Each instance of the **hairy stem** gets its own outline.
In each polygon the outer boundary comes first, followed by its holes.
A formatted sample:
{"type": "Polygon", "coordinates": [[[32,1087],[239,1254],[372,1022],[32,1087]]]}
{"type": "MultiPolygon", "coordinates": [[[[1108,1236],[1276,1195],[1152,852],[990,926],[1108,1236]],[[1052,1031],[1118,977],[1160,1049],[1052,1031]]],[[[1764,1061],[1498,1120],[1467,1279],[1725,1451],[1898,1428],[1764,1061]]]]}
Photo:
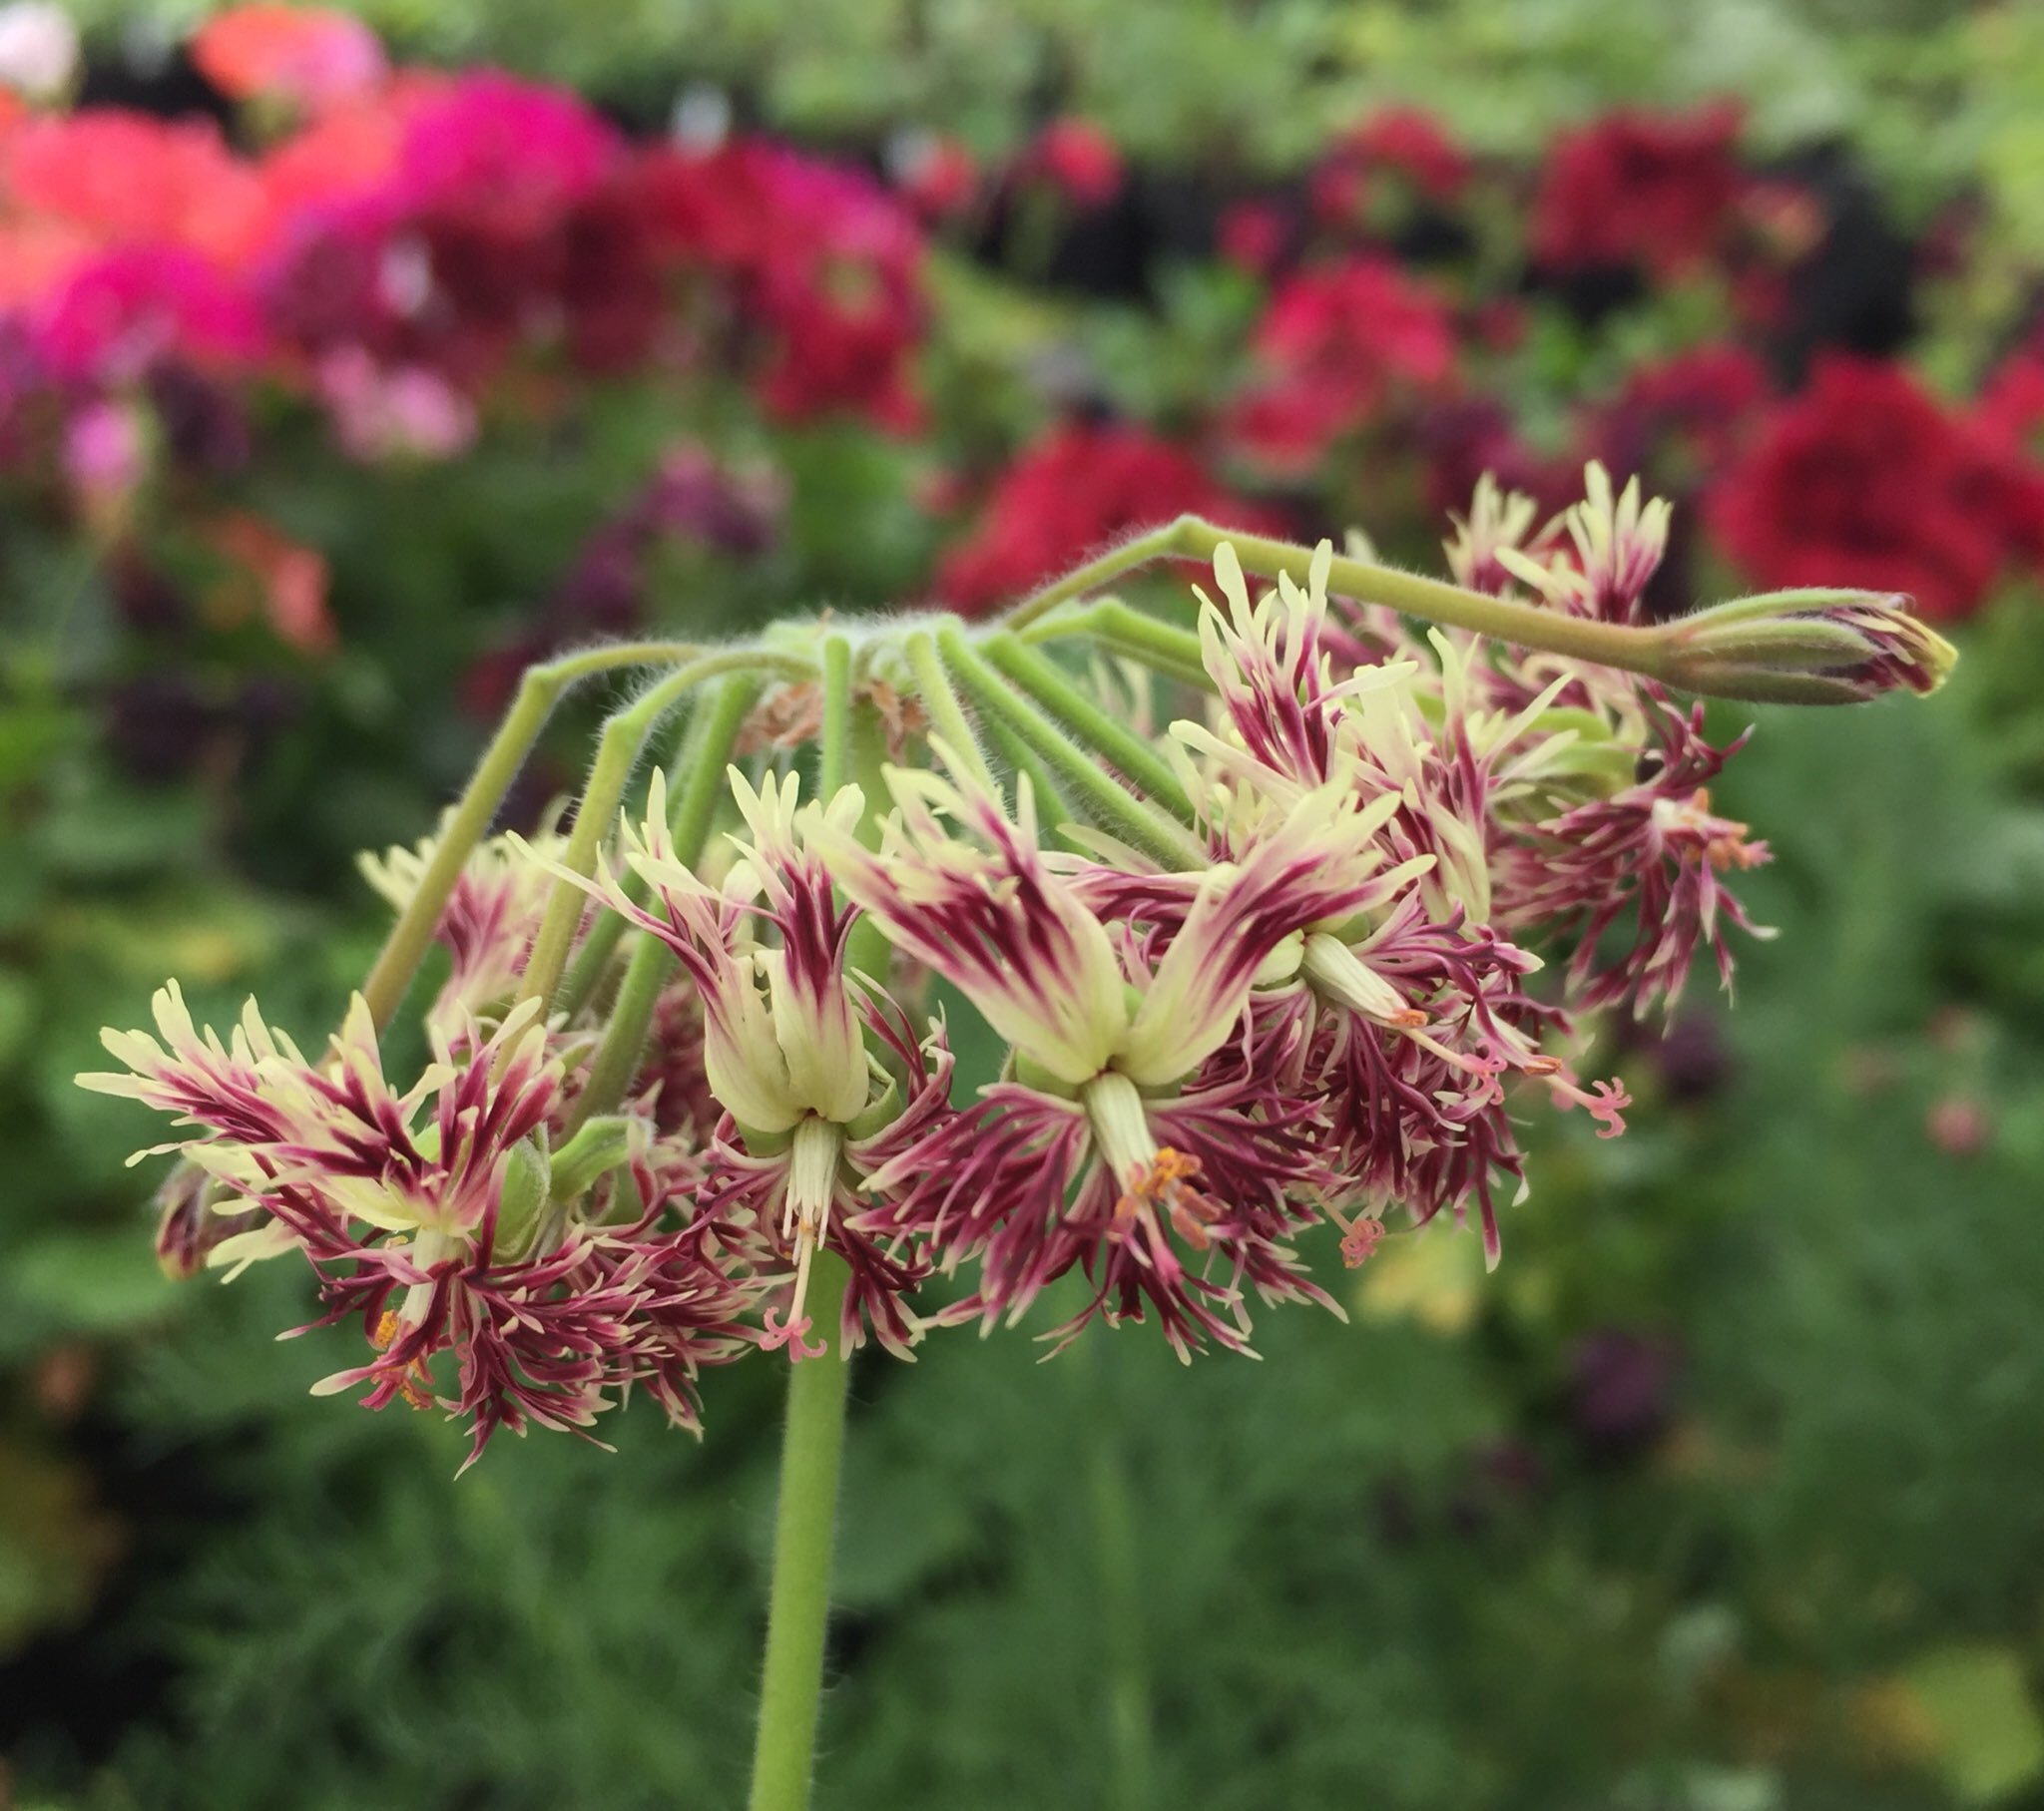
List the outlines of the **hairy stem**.
{"type": "Polygon", "coordinates": [[[995,634],[981,644],[986,661],[1080,738],[1107,755],[1124,776],[1155,801],[1189,824],[1197,814],[1180,778],[1152,744],[1101,707],[1051,662],[1009,634],[995,634]]]}
{"type": "MultiPolygon", "coordinates": [[[[1337,555],[1331,561],[1327,588],[1333,594],[1388,608],[1416,619],[1664,679],[1672,677],[1669,634],[1663,627],[1617,625],[1568,616],[1558,611],[1498,598],[1375,563],[1337,555]]],[[[1228,529],[1191,515],[1134,539],[1026,599],[1006,617],[1004,627],[1019,632],[1062,603],[1083,595],[1138,567],[1160,559],[1187,558],[1208,561],[1223,542],[1231,543],[1245,571],[1269,579],[1283,574],[1304,586],[1313,555],[1308,547],[1228,529]]]]}
{"type": "MultiPolygon", "coordinates": [[[[731,751],[760,685],[748,675],[734,674],[723,680],[692,724],[677,759],[669,827],[676,854],[685,865],[695,866],[708,842],[731,751]]],[[[572,1115],[571,1130],[590,1117],[615,1111],[637,1070],[658,1000],[676,961],[671,951],[657,938],[640,931],[592,1063],[589,1077],[572,1115]]]]}
{"type": "Polygon", "coordinates": [[[814,1326],[828,1348],[824,1355],[791,1365],[776,1516],[765,1661],[750,1802],[751,1811],[803,1811],[808,1803],[821,1689],[830,1578],[849,1368],[838,1322],[848,1271],[842,1259],[824,1247],[813,1256],[808,1298],[814,1326]]]}
{"type": "Polygon", "coordinates": [[[944,660],[988,717],[999,719],[1042,758],[1072,795],[1115,832],[1176,867],[1200,867],[1206,862],[1205,848],[1186,826],[1133,794],[1102,767],[1097,756],[1061,731],[972,651],[955,625],[942,630],[939,638],[944,660]]]}
{"type": "MultiPolygon", "coordinates": [[[[690,689],[708,679],[732,672],[791,671],[798,678],[811,674],[809,664],[750,647],[702,657],[673,672],[606,721],[562,865],[578,875],[591,875],[645,744],[660,720],[690,689]]],[[[522,996],[551,1002],[558,987],[585,907],[586,894],[564,877],[554,883],[526,968],[522,996]]]]}
{"type": "Polygon", "coordinates": [[[691,644],[653,642],[615,645],[564,658],[529,670],[461,796],[445,820],[416,890],[393,924],[360,990],[373,1021],[380,1029],[389,1022],[430,945],[441,915],[468,856],[486,832],[546,721],[565,692],[583,678],[625,667],[684,659],[698,652],[691,644]]]}
{"type": "Polygon", "coordinates": [[[1213,680],[1204,668],[1198,633],[1166,623],[1110,598],[1077,611],[1063,611],[1038,621],[1017,639],[1029,645],[1084,636],[1112,652],[1134,659],[1157,673],[1207,690],[1213,689],[1213,680]]]}
{"type": "MultiPolygon", "coordinates": [[[[934,638],[928,630],[917,630],[908,636],[903,648],[924,708],[928,715],[932,735],[939,735],[965,770],[959,777],[972,779],[998,795],[998,786],[979,746],[979,742],[938,652],[934,638]]],[[[946,624],[945,634],[956,628],[946,624]]]]}

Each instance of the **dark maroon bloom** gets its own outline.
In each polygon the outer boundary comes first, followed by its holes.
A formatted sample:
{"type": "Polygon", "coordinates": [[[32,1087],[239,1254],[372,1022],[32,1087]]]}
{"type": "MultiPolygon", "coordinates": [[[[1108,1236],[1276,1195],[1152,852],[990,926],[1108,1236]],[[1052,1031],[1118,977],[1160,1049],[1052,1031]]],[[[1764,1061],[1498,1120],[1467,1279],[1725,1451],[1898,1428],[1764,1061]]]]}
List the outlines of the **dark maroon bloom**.
{"type": "Polygon", "coordinates": [[[1905,594],[1931,620],[1960,618],[1977,606],[2003,574],[2044,558],[2044,474],[2002,440],[1943,408],[1897,365],[1836,356],[1820,359],[1807,389],[1770,414],[1750,451],[1717,485],[1710,504],[1712,526],[1738,563],[1764,587],[1864,586],[1905,594]]]}
{"type": "Polygon", "coordinates": [[[1704,739],[1702,704],[1686,713],[1662,700],[1652,718],[1657,744],[1641,757],[1639,782],[1531,827],[1506,841],[1498,853],[1500,922],[1510,928],[1574,935],[1578,941],[1569,974],[1582,1004],[1592,1009],[1629,1000],[1640,1014],[1658,1001],[1670,1007],[1678,1000],[1699,943],[1714,948],[1722,982],[1730,987],[1734,963],[1725,930],[1755,931],[1744,909],[1720,877],[1769,860],[1767,844],[1749,839],[1747,826],[1713,813],[1707,788],[1747,737],[1719,749],[1704,739]]]}
{"type": "Polygon", "coordinates": [[[1734,220],[1747,180],[1735,157],[1742,116],[1736,106],[1721,103],[1685,117],[1618,112],[1558,140],[1550,151],[1534,206],[1530,236],[1535,256],[1545,266],[1560,271],[1637,266],[1662,279],[1678,278],[1706,260],[1719,247],[1734,220]]]}
{"type": "Polygon", "coordinates": [[[1312,174],[1310,186],[1315,215],[1328,226],[1352,226],[1364,220],[1386,175],[1398,180],[1413,194],[1436,206],[1446,206],[1459,198],[1471,173],[1471,161],[1433,116],[1416,107],[1385,108],[1340,140],[1312,174]]]}
{"type": "Polygon", "coordinates": [[[1673,1417],[1675,1388],[1681,1369],[1681,1353],[1672,1341],[1618,1329],[1607,1329],[1586,1336],[1576,1347],[1571,1359],[1570,1414],[1578,1437],[1594,1455],[1614,1459],[1632,1457],[1660,1437],[1673,1417]]]}

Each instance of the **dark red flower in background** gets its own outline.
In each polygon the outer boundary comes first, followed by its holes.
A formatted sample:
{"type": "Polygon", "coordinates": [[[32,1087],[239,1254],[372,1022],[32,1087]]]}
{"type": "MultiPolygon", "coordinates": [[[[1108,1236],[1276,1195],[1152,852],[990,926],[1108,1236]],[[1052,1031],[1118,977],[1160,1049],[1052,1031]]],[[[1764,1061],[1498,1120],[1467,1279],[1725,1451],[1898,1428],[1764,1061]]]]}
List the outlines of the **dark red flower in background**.
{"type": "Polygon", "coordinates": [[[1472,171],[1471,160],[1433,116],[1418,108],[1392,107],[1381,110],[1338,142],[1310,176],[1310,191],[1315,216],[1326,226],[1351,226],[1361,219],[1379,187],[1375,179],[1387,175],[1403,183],[1411,193],[1439,207],[1458,200],[1472,171]]]}
{"type": "Polygon", "coordinates": [[[1640,365],[1630,373],[1617,397],[1591,412],[1585,431],[1585,453],[1618,472],[1653,472],[1660,490],[1687,493],[1727,466],[1747,438],[1765,402],[1769,387],[1766,369],[1754,354],[1734,344],[1704,345],[1640,365]]]}
{"type": "Polygon", "coordinates": [[[1833,355],[1817,361],[1808,389],[1775,409],[1749,452],[1718,483],[1709,510],[1724,546],[1757,582],[1767,587],[1861,586],[1908,593],[1928,618],[1953,618],[1971,611],[2006,570],[2044,558],[2044,473],[1976,423],[1945,409],[1897,365],[1833,355]]]}
{"type": "Polygon", "coordinates": [[[984,612],[1011,602],[1071,565],[1084,553],[1133,530],[1154,526],[1191,511],[1255,532],[1274,532],[1279,526],[1269,511],[1235,497],[1184,449],[1135,425],[1068,423],[1056,427],[1023,454],[998,478],[976,531],[944,559],[935,589],[944,604],[959,611],[984,612]]]}
{"type": "Polygon", "coordinates": [[[1336,442],[1369,426],[1395,392],[1437,391],[1454,374],[1456,343],[1449,308],[1427,285],[1379,258],[1357,255],[1297,272],[1276,289],[1255,334],[1254,351],[1261,374],[1235,412],[1231,428],[1237,440],[1266,464],[1288,471],[1310,467],[1336,442]]]}
{"type": "Polygon", "coordinates": [[[1719,248],[1748,183],[1734,153],[1742,119],[1736,105],[1718,104],[1683,117],[1619,111],[1558,140],[1548,156],[1534,205],[1530,241],[1537,261],[1553,270],[1636,266],[1665,281],[1686,274],[1719,248]]]}

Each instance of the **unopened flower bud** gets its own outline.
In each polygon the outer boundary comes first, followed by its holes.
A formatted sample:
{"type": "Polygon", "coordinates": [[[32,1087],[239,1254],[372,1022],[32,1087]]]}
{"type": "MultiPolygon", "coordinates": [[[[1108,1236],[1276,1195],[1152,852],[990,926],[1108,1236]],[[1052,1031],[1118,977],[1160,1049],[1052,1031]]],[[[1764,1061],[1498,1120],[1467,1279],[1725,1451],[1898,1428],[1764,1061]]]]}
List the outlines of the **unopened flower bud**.
{"type": "Polygon", "coordinates": [[[1684,689],[1757,701],[1803,703],[1856,703],[1902,687],[1926,695],[1944,682],[1957,659],[1953,647],[1909,613],[1902,596],[1848,590],[1806,589],[1770,593],[1702,611],[1668,624],[1665,633],[1670,657],[1660,677],[1684,689]]]}
{"type": "Polygon", "coordinates": [[[515,1142],[509,1151],[502,1182],[496,1224],[496,1251],[507,1259],[525,1255],[535,1238],[543,1210],[549,1205],[551,1165],[542,1132],[515,1142]]]}
{"type": "Polygon", "coordinates": [[[262,1216],[256,1209],[227,1213],[219,1212],[216,1205],[232,1198],[232,1191],[195,1162],[180,1161],[158,1192],[159,1220],[155,1248],[160,1267],[169,1279],[184,1282],[207,1267],[212,1252],[229,1238],[257,1224],[262,1216]]]}

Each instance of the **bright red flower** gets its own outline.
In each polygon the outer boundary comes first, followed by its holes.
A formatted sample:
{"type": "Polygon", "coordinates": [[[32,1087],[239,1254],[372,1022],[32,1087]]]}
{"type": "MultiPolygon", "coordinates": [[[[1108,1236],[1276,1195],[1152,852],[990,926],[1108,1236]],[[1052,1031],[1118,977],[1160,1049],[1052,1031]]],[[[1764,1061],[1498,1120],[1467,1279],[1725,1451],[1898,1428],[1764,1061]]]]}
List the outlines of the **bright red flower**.
{"type": "Polygon", "coordinates": [[[1072,563],[1081,554],[1136,529],[1158,525],[1189,511],[1260,533],[1276,528],[1268,511],[1232,496],[1191,454],[1134,425],[1067,423],[1057,426],[1017,459],[997,481],[976,532],[949,553],[939,572],[936,590],[948,607],[967,612],[985,612],[1015,599],[1072,563]]]}
{"type": "Polygon", "coordinates": [[[1722,480],[1710,504],[1711,522],[1729,551],[1757,582],[1767,587],[1861,586],[1908,593],[1927,618],[1955,618],[1971,612],[2008,568],[2044,557],[2044,473],[1976,425],[1944,409],[1899,366],[1833,355],[1818,362],[1807,390],[1774,411],[1751,450],[1722,480]]]}
{"type": "Polygon", "coordinates": [[[968,208],[979,191],[980,170],[970,151],[955,138],[930,135],[916,137],[893,162],[898,190],[923,219],[936,222],[953,216],[968,208]]]}
{"type": "Polygon", "coordinates": [[[1263,375],[1235,413],[1234,434],[1267,463],[1288,469],[1310,468],[1338,441],[1368,426],[1395,392],[1437,390],[1453,373],[1456,347],[1448,308],[1429,288],[1378,258],[1356,256],[1297,272],[1276,290],[1255,334],[1255,353],[1263,375]]]}
{"type": "Polygon", "coordinates": [[[1535,202],[1531,233],[1533,250],[1540,264],[1559,270],[1636,265],[1663,279],[1682,275],[1712,254],[1737,208],[1747,181],[1734,155],[1742,117],[1734,104],[1718,104],[1687,116],[1671,117],[1620,111],[1559,139],[1550,152],[1535,202]]]}

